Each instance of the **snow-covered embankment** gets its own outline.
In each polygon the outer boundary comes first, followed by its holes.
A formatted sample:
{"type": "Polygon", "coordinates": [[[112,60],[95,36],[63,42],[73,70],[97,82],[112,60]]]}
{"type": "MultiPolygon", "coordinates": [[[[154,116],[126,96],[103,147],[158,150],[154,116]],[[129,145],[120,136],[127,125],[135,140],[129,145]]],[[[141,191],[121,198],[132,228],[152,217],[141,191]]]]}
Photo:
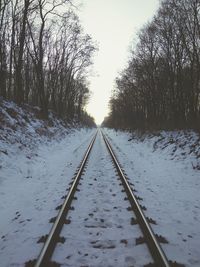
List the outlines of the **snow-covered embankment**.
{"type": "Polygon", "coordinates": [[[66,128],[62,121],[50,114],[50,119],[46,122],[37,118],[37,109],[28,107],[21,108],[11,102],[1,101],[0,106],[0,219],[0,258],[1,266],[23,266],[26,261],[37,257],[43,244],[36,244],[41,236],[49,232],[51,225],[48,221],[59,212],[54,209],[64,201],[60,198],[66,194],[66,189],[74,173],[95,130],[79,127],[78,129],[71,127],[66,128]]]}
{"type": "Polygon", "coordinates": [[[200,267],[200,256],[199,252],[200,242],[200,199],[199,195],[200,187],[200,139],[197,133],[190,131],[161,132],[156,134],[137,135],[139,133],[126,133],[126,132],[103,129],[109,138],[122,165],[128,176],[133,182],[138,195],[142,198],[141,202],[147,209],[144,214],[156,220],[157,224],[152,226],[157,234],[165,237],[169,243],[162,245],[169,259],[185,264],[185,266],[200,267]]]}

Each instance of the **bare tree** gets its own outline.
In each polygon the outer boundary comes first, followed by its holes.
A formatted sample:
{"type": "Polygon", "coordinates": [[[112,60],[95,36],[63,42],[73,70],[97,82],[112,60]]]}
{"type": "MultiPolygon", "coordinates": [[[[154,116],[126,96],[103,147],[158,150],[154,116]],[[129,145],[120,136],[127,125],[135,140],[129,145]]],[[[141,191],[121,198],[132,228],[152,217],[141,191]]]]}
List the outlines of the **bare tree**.
{"type": "Polygon", "coordinates": [[[40,106],[43,118],[48,118],[48,108],[51,108],[61,116],[66,118],[81,117],[82,113],[87,121],[87,115],[83,111],[86,100],[89,96],[89,91],[86,80],[88,67],[92,64],[92,56],[96,48],[92,41],[90,36],[84,33],[77,16],[72,10],[72,1],[68,0],[56,0],[52,1],[44,0],[0,0],[0,95],[16,101],[19,105],[24,102],[40,106]]]}

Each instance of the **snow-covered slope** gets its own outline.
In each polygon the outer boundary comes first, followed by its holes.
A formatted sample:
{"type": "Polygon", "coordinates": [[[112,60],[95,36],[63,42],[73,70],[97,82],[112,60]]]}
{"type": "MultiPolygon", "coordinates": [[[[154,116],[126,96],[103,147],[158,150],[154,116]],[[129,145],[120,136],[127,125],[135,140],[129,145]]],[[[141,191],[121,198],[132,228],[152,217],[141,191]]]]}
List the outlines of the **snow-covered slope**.
{"type": "Polygon", "coordinates": [[[56,138],[57,140],[61,138],[69,132],[69,128],[70,127],[66,128],[66,124],[51,113],[49,115],[49,119],[45,121],[40,118],[40,111],[38,107],[32,107],[28,105],[21,107],[17,105],[13,102],[6,101],[0,98],[0,136],[1,144],[0,151],[5,154],[10,153],[5,149],[9,149],[9,145],[11,144],[18,147],[19,149],[32,148],[37,144],[47,142],[51,140],[51,137],[56,138]]]}
{"type": "Polygon", "coordinates": [[[22,108],[11,102],[8,102],[1,99],[0,102],[0,264],[2,267],[19,266],[23,266],[26,261],[33,259],[37,257],[42,245],[36,243],[42,235],[47,234],[51,226],[49,222],[52,216],[56,216],[58,211],[54,209],[63,202],[62,196],[66,194],[66,189],[76,170],[95,129],[81,128],[65,127],[64,123],[51,114],[49,120],[45,122],[36,117],[40,114],[37,109],[26,106],[22,108]]]}
{"type": "Polygon", "coordinates": [[[179,161],[184,161],[188,163],[188,168],[191,167],[196,170],[200,170],[200,134],[191,130],[180,130],[178,131],[161,131],[153,133],[144,133],[134,132],[130,134],[129,140],[138,143],[142,143],[153,149],[151,151],[159,151],[168,159],[179,161]]]}
{"type": "Polygon", "coordinates": [[[199,195],[200,187],[200,172],[199,168],[200,164],[200,152],[199,137],[197,133],[190,131],[161,132],[156,134],[147,134],[131,133],[120,131],[116,131],[109,129],[104,129],[112,144],[115,152],[127,175],[134,185],[140,204],[146,208],[144,212],[146,215],[156,221],[156,225],[152,225],[154,230],[158,235],[162,235],[169,243],[163,244],[163,248],[166,254],[169,259],[180,263],[187,267],[200,267],[200,256],[199,252],[200,242],[200,199],[199,195]]]}

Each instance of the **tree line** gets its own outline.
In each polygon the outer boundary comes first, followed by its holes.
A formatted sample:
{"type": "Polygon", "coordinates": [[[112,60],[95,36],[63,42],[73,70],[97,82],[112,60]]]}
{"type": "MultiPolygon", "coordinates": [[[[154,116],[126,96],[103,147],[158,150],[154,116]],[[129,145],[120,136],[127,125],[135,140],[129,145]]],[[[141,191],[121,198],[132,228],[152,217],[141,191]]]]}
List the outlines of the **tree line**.
{"type": "Polygon", "coordinates": [[[90,119],[83,110],[89,98],[90,92],[89,93],[87,78],[88,70],[92,63],[92,57],[97,48],[90,36],[84,33],[77,16],[74,12],[73,4],[71,0],[0,0],[0,95],[8,99],[14,100],[19,104],[26,103],[41,106],[41,113],[44,118],[48,118],[48,110],[52,109],[61,117],[69,119],[83,115],[85,120],[90,119]]]}
{"type": "Polygon", "coordinates": [[[200,0],[165,0],[160,3],[160,7],[152,20],[148,23],[139,31],[138,36],[137,44],[131,49],[130,56],[127,66],[116,79],[116,85],[110,100],[110,115],[104,120],[104,125],[112,127],[151,129],[159,129],[163,128],[167,129],[182,128],[193,128],[200,129],[200,0]]]}

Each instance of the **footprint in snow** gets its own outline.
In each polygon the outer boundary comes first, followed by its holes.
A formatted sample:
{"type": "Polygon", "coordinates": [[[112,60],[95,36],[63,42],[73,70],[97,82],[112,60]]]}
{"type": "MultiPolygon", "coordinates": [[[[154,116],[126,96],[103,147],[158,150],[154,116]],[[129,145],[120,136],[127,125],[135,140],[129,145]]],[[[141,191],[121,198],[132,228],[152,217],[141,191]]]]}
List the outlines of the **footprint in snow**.
{"type": "Polygon", "coordinates": [[[18,211],[15,213],[17,215],[11,220],[13,221],[17,220],[21,215],[18,211]]]}

